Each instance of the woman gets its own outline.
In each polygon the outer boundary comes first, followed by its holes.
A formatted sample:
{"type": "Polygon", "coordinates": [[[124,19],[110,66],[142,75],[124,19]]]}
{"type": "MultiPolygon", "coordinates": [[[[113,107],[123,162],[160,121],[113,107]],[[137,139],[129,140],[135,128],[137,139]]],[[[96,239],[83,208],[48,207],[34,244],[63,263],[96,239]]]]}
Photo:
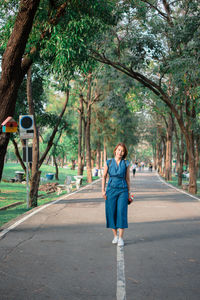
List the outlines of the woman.
{"type": "Polygon", "coordinates": [[[107,228],[112,228],[114,236],[112,243],[114,244],[118,244],[118,246],[124,246],[123,236],[125,228],[128,228],[127,215],[128,200],[130,191],[129,161],[126,161],[125,159],[128,153],[127,149],[124,143],[119,143],[115,148],[113,152],[114,154],[114,158],[107,161],[105,166],[104,171],[102,182],[102,192],[103,196],[106,201],[106,214],[107,228]],[[105,190],[107,174],[109,174],[109,179],[106,191],[105,190]],[[119,229],[119,239],[117,233],[117,229],[119,229]]]}

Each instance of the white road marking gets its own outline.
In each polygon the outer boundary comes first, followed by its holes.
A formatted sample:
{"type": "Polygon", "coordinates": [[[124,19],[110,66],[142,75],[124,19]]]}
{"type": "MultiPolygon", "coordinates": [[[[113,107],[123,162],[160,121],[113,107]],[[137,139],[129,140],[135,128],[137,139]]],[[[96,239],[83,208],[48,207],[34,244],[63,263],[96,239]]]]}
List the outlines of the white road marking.
{"type": "Polygon", "coordinates": [[[116,296],[117,300],[126,300],[126,289],[125,272],[124,255],[124,247],[121,247],[117,246],[117,289],[116,296]]]}
{"type": "Polygon", "coordinates": [[[187,195],[191,197],[192,198],[196,199],[196,200],[200,201],[200,198],[199,198],[184,191],[180,189],[175,187],[172,185],[168,183],[160,177],[158,173],[156,173],[156,174],[161,182],[165,183],[166,185],[174,189],[179,192],[187,195]]]}
{"type": "Polygon", "coordinates": [[[0,232],[0,239],[1,239],[10,231],[18,226],[22,223],[26,221],[26,220],[30,218],[34,215],[38,213],[44,209],[67,198],[72,195],[78,193],[80,191],[85,189],[99,181],[103,179],[101,178],[96,180],[90,184],[87,185],[69,194],[63,196],[63,197],[49,203],[40,207],[36,208],[33,212],[23,217],[19,220],[7,228],[6,228],[0,232]]]}

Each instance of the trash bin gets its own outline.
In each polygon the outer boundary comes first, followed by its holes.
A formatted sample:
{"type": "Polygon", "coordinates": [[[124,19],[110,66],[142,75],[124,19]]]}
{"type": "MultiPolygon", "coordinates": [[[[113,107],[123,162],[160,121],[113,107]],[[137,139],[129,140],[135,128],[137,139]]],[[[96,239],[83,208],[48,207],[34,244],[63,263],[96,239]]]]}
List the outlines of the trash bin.
{"type": "Polygon", "coordinates": [[[54,176],[54,173],[48,173],[47,175],[46,173],[46,178],[49,180],[53,180],[54,176]]]}
{"type": "Polygon", "coordinates": [[[23,180],[24,174],[25,173],[21,171],[17,171],[15,172],[16,176],[16,179],[20,182],[24,181],[23,180]]]}

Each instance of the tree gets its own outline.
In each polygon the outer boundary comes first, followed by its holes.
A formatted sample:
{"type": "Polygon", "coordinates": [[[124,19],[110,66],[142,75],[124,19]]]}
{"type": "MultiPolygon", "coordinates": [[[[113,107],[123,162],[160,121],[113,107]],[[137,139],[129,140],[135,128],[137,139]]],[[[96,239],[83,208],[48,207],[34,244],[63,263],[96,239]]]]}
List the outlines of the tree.
{"type": "Polygon", "coordinates": [[[148,89],[165,103],[174,115],[185,138],[189,160],[189,170],[190,174],[189,189],[190,193],[196,193],[197,189],[196,178],[195,150],[194,131],[193,127],[196,121],[196,115],[199,108],[198,101],[199,69],[198,65],[199,45],[198,31],[199,27],[199,6],[198,1],[182,1],[170,3],[164,0],[155,2],[149,1],[119,1],[119,9],[123,11],[122,17],[117,26],[112,29],[105,37],[101,44],[101,50],[95,49],[91,50],[91,55],[100,62],[107,64],[127,75],[138,82],[144,87],[148,89]],[[186,107],[181,115],[179,106],[186,107]]]}
{"type": "MultiPolygon", "coordinates": [[[[0,124],[8,115],[13,116],[14,114],[16,101],[17,97],[17,93],[20,85],[27,71],[30,64],[25,57],[22,64],[22,57],[23,57],[26,45],[33,23],[34,18],[40,1],[39,0],[33,1],[34,0],[25,1],[21,0],[19,10],[12,33],[8,42],[7,47],[3,55],[2,62],[2,72],[0,82],[0,91],[1,107],[0,124]]],[[[1,155],[0,160],[0,178],[1,180],[3,166],[4,162],[4,158],[6,151],[9,139],[9,134],[1,134],[0,139],[0,151],[1,155]]]]}
{"type": "Polygon", "coordinates": [[[98,154],[98,161],[100,149],[104,152],[104,164],[108,155],[112,156],[113,149],[120,140],[125,143],[129,150],[129,157],[131,157],[131,150],[136,145],[138,138],[137,124],[138,120],[136,115],[129,106],[128,98],[128,94],[132,86],[126,76],[122,74],[117,73],[111,68],[105,67],[107,68],[102,68],[98,80],[98,87],[100,91],[102,101],[98,102],[94,107],[92,115],[91,124],[92,140],[91,138],[93,152],[98,154]]]}
{"type": "MultiPolygon", "coordinates": [[[[59,32],[63,32],[63,26],[70,28],[71,23],[70,23],[74,16],[79,17],[80,22],[82,16],[88,16],[88,21],[90,17],[94,20],[100,18],[110,22],[110,12],[112,7],[111,2],[107,3],[104,1],[101,7],[102,1],[76,1],[71,0],[65,1],[44,1],[44,2],[29,0],[27,1],[21,0],[19,4],[12,0],[14,17],[9,18],[8,23],[4,22],[4,33],[10,32],[10,29],[13,24],[13,29],[11,35],[8,34],[7,43],[3,42],[2,43],[0,52],[3,53],[2,62],[2,72],[0,82],[0,88],[1,110],[0,119],[1,123],[9,115],[14,116],[15,108],[18,91],[24,77],[32,63],[37,60],[41,49],[45,48],[45,47],[51,39],[52,35],[57,35],[58,28],[59,32]],[[59,28],[59,22],[62,22],[61,27],[59,28]],[[39,4],[41,9],[38,10],[39,4]],[[53,28],[57,28],[54,32],[53,28]]],[[[1,154],[0,163],[0,179],[1,179],[4,162],[4,158],[9,140],[9,134],[2,134],[0,138],[0,150],[1,154]]],[[[6,2],[0,5],[3,9],[3,13],[0,14],[5,19],[4,14],[11,8],[10,4],[6,2]]],[[[80,37],[75,39],[76,46],[76,52],[80,50],[77,40],[81,41],[81,37],[80,37]]],[[[74,52],[74,48],[69,51],[70,47],[68,47],[67,52],[68,56],[74,52]]],[[[77,28],[72,25],[72,29],[75,30],[77,28]]],[[[84,27],[84,21],[81,27],[84,27]]],[[[83,40],[87,39],[86,35],[83,40]]],[[[89,22],[90,26],[93,22],[89,22]]],[[[88,28],[89,33],[89,25],[88,28]]]]}

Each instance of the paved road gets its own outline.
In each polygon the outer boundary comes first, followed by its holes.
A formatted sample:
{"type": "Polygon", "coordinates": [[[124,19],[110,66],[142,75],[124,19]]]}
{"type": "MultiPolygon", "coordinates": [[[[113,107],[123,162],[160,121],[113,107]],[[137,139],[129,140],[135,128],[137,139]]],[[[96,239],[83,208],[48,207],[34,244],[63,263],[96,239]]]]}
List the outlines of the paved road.
{"type": "Polygon", "coordinates": [[[155,173],[137,173],[132,182],[132,188],[135,192],[135,201],[129,208],[129,228],[126,232],[125,237],[126,244],[121,253],[117,247],[111,244],[112,234],[109,230],[105,228],[104,202],[101,196],[100,181],[60,201],[49,206],[27,219],[0,239],[0,300],[90,300],[120,300],[124,299],[131,300],[200,300],[200,202],[184,194],[180,193],[161,182],[155,173]],[[121,280],[120,275],[122,278],[125,264],[125,278],[121,280]]]}

